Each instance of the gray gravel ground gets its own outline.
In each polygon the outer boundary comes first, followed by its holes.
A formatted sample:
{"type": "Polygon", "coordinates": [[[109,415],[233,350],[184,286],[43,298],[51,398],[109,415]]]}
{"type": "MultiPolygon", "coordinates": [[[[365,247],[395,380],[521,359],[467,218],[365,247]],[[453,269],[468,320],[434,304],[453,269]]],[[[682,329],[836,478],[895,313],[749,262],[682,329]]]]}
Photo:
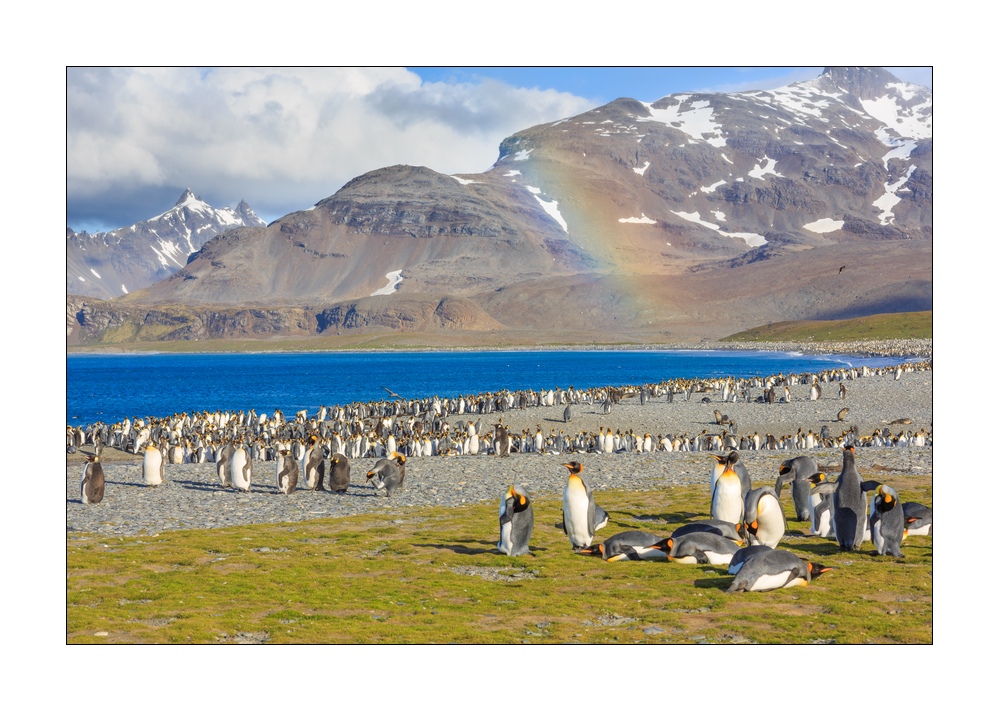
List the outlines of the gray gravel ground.
{"type": "MultiPolygon", "coordinates": [[[[405,487],[389,499],[366,483],[365,476],[375,459],[352,459],[352,485],[345,495],[300,490],[289,496],[277,493],[274,462],[254,462],[253,488],[249,493],[220,489],[213,464],[166,465],[166,483],[155,488],[142,485],[141,457],[117,452],[103,465],[107,483],[104,501],[97,505],[82,505],[79,486],[83,455],[67,455],[67,532],[72,538],[93,534],[117,536],[150,535],[168,530],[223,527],[264,522],[289,522],[383,511],[402,511],[425,506],[452,506],[485,501],[498,502],[499,494],[512,483],[522,483],[538,499],[561,499],[568,471],[560,464],[574,459],[584,463],[583,479],[594,489],[653,490],[672,485],[707,484],[714,460],[710,452],[657,452],[642,454],[513,454],[507,459],[485,454],[474,456],[411,457],[408,461],[405,487]]],[[[601,427],[644,434],[719,432],[712,413],[717,408],[739,422],[739,434],[772,433],[777,436],[828,426],[835,435],[856,423],[862,435],[887,425],[892,432],[932,430],[932,370],[907,373],[898,381],[888,374],[848,381],[847,401],[837,400],[835,383],[826,384],[822,399],[809,402],[807,385],[793,386],[791,403],[701,403],[699,397],[669,404],[661,397],[641,406],[636,398],[625,400],[604,416],[597,405],[576,406],[571,424],[562,423],[562,405],[514,410],[482,417],[483,430],[502,419],[516,432],[541,425],[543,431],[596,432],[601,427]],[[836,422],[836,413],[845,405],[851,410],[845,423],[836,422]],[[912,425],[888,425],[898,418],[911,418],[912,425]]],[[[932,475],[932,446],[920,447],[865,447],[857,449],[857,465],[864,478],[877,478],[887,468],[892,476],[932,475]]],[[[754,481],[773,485],[779,463],[804,451],[742,451],[741,455],[754,481]]],[[[832,448],[807,451],[823,467],[838,471],[842,451],[832,448]]],[[[451,423],[468,418],[452,416],[451,423]]]]}

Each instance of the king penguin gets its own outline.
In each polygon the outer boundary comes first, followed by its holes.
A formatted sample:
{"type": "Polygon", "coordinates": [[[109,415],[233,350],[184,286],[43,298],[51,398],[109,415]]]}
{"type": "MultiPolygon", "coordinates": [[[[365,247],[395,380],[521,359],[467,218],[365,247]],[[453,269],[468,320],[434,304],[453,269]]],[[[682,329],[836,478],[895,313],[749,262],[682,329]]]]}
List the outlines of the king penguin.
{"type": "Polygon", "coordinates": [[[608,514],[595,503],[592,492],[579,475],[583,469],[583,464],[575,461],[563,464],[570,472],[563,499],[563,527],[570,540],[574,551],[591,545],[594,533],[605,525],[609,519],[608,514]]]}
{"type": "Polygon", "coordinates": [[[751,558],[764,553],[773,549],[766,546],[758,545],[751,545],[739,549],[732,557],[729,563],[728,572],[731,576],[737,574],[744,564],[751,558]]]}
{"type": "Polygon", "coordinates": [[[86,454],[86,461],[81,478],[81,501],[85,504],[96,504],[102,501],[105,489],[105,479],[102,466],[100,461],[101,447],[98,441],[94,454],[86,454]]]}
{"type": "Polygon", "coordinates": [[[775,483],[775,489],[778,499],[784,483],[790,483],[793,504],[797,520],[802,521],[810,520],[809,503],[811,484],[809,477],[818,472],[818,466],[816,460],[807,456],[800,456],[783,461],[779,468],[779,474],[775,483]]]}
{"type": "Polygon", "coordinates": [[[906,535],[910,536],[923,535],[927,535],[932,536],[932,509],[915,502],[906,502],[902,506],[905,517],[906,535]]]}
{"type": "Polygon", "coordinates": [[[142,465],[143,482],[148,486],[157,486],[163,483],[164,479],[164,459],[161,450],[151,441],[146,444],[142,465]]]}
{"type": "Polygon", "coordinates": [[[832,569],[807,562],[787,550],[766,549],[763,553],[754,555],[745,561],[735,576],[727,592],[748,592],[767,591],[802,585],[807,585],[819,575],[832,569]]]}
{"type": "Polygon", "coordinates": [[[723,460],[716,456],[723,469],[714,482],[712,490],[711,509],[710,514],[712,518],[739,524],[743,521],[745,496],[749,492],[744,490],[742,478],[735,468],[738,461],[738,456],[737,452],[732,452],[723,460]]]}
{"type": "Polygon", "coordinates": [[[705,520],[696,520],[678,527],[673,533],[673,537],[678,537],[695,532],[709,532],[718,534],[740,545],[744,544],[744,527],[741,523],[737,524],[727,521],[723,521],[716,519],[707,519],[705,520]]]}
{"type": "Polygon", "coordinates": [[[233,485],[235,489],[248,492],[250,491],[252,480],[252,461],[247,451],[243,445],[242,438],[239,438],[235,443],[234,450],[231,462],[231,473],[233,485]]]}
{"type": "Polygon", "coordinates": [[[529,553],[529,542],[533,532],[534,518],[534,513],[526,490],[518,485],[511,485],[500,499],[499,515],[500,533],[500,539],[497,545],[498,550],[508,556],[514,556],[525,555],[529,553]]]}
{"type": "Polygon", "coordinates": [[[898,558],[904,557],[900,549],[901,544],[905,534],[905,516],[897,492],[890,486],[881,483],[875,490],[870,509],[869,519],[871,539],[879,555],[888,555],[898,558]]]}
{"type": "Polygon", "coordinates": [[[330,490],[335,493],[342,494],[346,493],[350,484],[350,476],[351,468],[349,460],[345,455],[338,453],[334,453],[330,460],[330,490]]]}
{"type": "Polygon", "coordinates": [[[867,507],[866,494],[862,491],[863,482],[855,464],[854,447],[850,444],[844,448],[842,470],[837,482],[836,489],[833,495],[834,522],[837,541],[842,551],[858,550],[863,540],[867,522],[867,507]]]}
{"type": "Polygon", "coordinates": [[[616,534],[606,539],[603,543],[590,545],[575,552],[579,554],[599,556],[605,561],[610,562],[633,560],[665,560],[667,556],[661,549],[651,547],[656,543],[662,540],[662,536],[644,531],[632,530],[616,534]]]}
{"type": "Polygon", "coordinates": [[[220,483],[223,488],[232,488],[231,464],[231,460],[234,449],[231,441],[220,447],[216,457],[216,470],[220,483]]]}
{"type": "Polygon", "coordinates": [[[309,443],[303,458],[302,469],[304,473],[306,489],[315,490],[324,490],[322,485],[323,473],[321,470],[323,463],[323,447],[318,441],[318,437],[314,434],[310,436],[309,443]]]}
{"type": "Polygon", "coordinates": [[[740,548],[739,544],[717,534],[706,532],[696,532],[678,536],[674,535],[651,546],[667,554],[668,561],[685,564],[728,565],[732,557],[740,548]]]}
{"type": "Polygon", "coordinates": [[[833,495],[836,484],[827,481],[824,473],[818,472],[810,477],[809,514],[811,523],[810,535],[826,538],[835,538],[835,526],[833,514],[833,495]]]}
{"type": "Polygon", "coordinates": [[[785,533],[786,529],[785,517],[781,506],[773,488],[769,487],[760,487],[751,491],[746,497],[745,506],[745,527],[747,539],[750,545],[763,545],[771,548],[775,548],[785,533]]]}
{"type": "Polygon", "coordinates": [[[283,450],[278,453],[276,460],[277,484],[279,492],[283,494],[293,494],[297,486],[299,471],[298,463],[294,457],[292,457],[289,450],[283,450]]]}
{"type": "Polygon", "coordinates": [[[367,480],[371,481],[376,490],[385,490],[386,496],[390,496],[397,489],[402,488],[405,476],[405,456],[397,452],[393,457],[380,459],[366,475],[367,480]]]}

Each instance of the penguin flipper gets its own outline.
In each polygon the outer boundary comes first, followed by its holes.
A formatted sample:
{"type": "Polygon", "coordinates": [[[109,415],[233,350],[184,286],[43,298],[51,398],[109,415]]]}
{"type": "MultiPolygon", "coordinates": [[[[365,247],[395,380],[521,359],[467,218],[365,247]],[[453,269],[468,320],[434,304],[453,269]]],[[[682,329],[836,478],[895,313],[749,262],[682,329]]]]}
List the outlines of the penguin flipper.
{"type": "Polygon", "coordinates": [[[594,515],[594,531],[598,530],[604,527],[609,520],[609,514],[598,505],[594,504],[595,508],[594,515]]]}

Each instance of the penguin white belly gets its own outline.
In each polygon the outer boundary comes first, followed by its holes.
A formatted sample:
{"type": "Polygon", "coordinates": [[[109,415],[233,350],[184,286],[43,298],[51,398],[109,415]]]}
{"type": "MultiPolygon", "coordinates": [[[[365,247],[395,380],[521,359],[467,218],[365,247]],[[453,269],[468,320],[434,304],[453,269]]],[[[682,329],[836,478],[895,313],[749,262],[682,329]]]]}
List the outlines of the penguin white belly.
{"type": "Polygon", "coordinates": [[[500,540],[497,545],[498,550],[510,556],[513,547],[511,538],[512,534],[512,522],[507,522],[501,525],[501,532],[500,540]]]}
{"type": "Polygon", "coordinates": [[[727,476],[719,478],[716,482],[712,499],[711,518],[734,523],[740,523],[743,517],[743,504],[741,483],[737,476],[727,476]]]}
{"type": "Polygon", "coordinates": [[[926,524],[918,528],[910,528],[906,531],[908,536],[927,536],[931,535],[931,530],[932,524],[926,524]]]}
{"type": "Polygon", "coordinates": [[[797,583],[792,579],[794,574],[789,571],[767,575],[760,575],[747,590],[752,591],[768,591],[788,587],[806,582],[799,578],[802,583],[797,583]]]}
{"type": "Polygon", "coordinates": [[[157,448],[151,448],[146,450],[143,460],[142,470],[144,484],[151,486],[156,486],[162,484],[162,478],[160,472],[162,461],[162,455],[157,448]]]}
{"type": "Polygon", "coordinates": [[[81,499],[84,504],[89,504],[90,502],[89,498],[87,494],[86,479],[87,475],[87,471],[89,467],[89,463],[84,465],[83,470],[80,481],[81,485],[81,499]]]}
{"type": "Polygon", "coordinates": [[[566,493],[563,501],[564,513],[564,523],[567,534],[573,546],[585,547],[590,545],[592,541],[592,534],[588,531],[589,526],[588,517],[589,499],[583,487],[571,487],[566,493]]]}
{"type": "Polygon", "coordinates": [[[248,457],[246,451],[241,448],[237,448],[233,454],[231,466],[232,480],[234,487],[247,492],[250,488],[251,482],[244,471],[244,467],[248,464],[248,457]]]}
{"type": "Polygon", "coordinates": [[[881,533],[881,521],[879,518],[870,529],[870,538],[878,553],[883,555],[885,550],[885,540],[881,533]]]}
{"type": "Polygon", "coordinates": [[[681,557],[673,557],[669,560],[674,563],[685,564],[698,564],[698,559],[694,556],[685,556],[681,557]]]}
{"type": "Polygon", "coordinates": [[[785,532],[784,518],[775,499],[768,496],[761,499],[761,505],[757,517],[759,525],[757,536],[761,543],[773,549],[777,546],[785,532]]]}
{"type": "Polygon", "coordinates": [[[714,551],[706,550],[705,549],[704,554],[710,565],[728,565],[731,561],[733,554],[731,553],[722,553],[714,551]]]}
{"type": "Polygon", "coordinates": [[[284,458],[282,454],[277,454],[275,461],[276,465],[275,469],[276,477],[276,483],[277,487],[281,493],[287,493],[282,490],[282,481],[281,472],[284,466],[284,458]]]}

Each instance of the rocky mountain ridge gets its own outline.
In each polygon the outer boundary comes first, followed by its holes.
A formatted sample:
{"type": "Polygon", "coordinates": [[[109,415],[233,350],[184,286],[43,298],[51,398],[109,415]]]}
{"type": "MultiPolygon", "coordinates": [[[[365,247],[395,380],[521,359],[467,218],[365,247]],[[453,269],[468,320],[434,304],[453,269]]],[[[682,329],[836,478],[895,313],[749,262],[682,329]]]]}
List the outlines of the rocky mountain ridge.
{"type": "Polygon", "coordinates": [[[172,208],[153,218],[108,232],[91,234],[85,231],[77,232],[67,227],[67,293],[109,299],[141,289],[171,275],[185,266],[190,255],[198,251],[208,241],[225,230],[240,226],[265,226],[264,221],[259,218],[245,201],[240,201],[236,208],[214,208],[187,188],[172,208]]]}
{"type": "MultiPolygon", "coordinates": [[[[719,336],[771,322],[932,308],[932,97],[928,89],[901,82],[881,68],[831,68],[813,80],[770,91],[672,95],[651,103],[622,98],[574,117],[526,129],[502,141],[497,162],[484,173],[447,176],[425,167],[391,166],[361,175],[315,206],[286,216],[265,227],[238,227],[209,240],[177,273],[101,308],[148,312],[168,304],[206,313],[249,307],[307,314],[304,332],[441,330],[633,333],[635,338],[719,336]]],[[[71,339],[89,342],[107,335],[77,313],[67,326],[71,339]]],[[[206,328],[204,337],[232,337],[228,331],[206,328]]],[[[202,338],[175,331],[163,338],[202,338]]],[[[269,336],[289,335],[277,325],[269,336]]]]}

